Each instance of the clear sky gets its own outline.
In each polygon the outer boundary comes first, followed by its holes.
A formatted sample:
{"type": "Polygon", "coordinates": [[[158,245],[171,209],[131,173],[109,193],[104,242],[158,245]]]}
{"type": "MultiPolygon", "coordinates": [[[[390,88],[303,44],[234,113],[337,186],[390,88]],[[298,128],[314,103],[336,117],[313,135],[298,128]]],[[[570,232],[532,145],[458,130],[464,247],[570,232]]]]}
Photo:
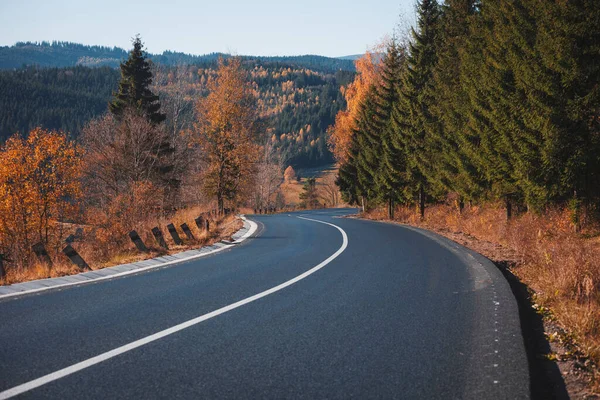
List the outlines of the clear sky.
{"type": "Polygon", "coordinates": [[[306,0],[292,1],[258,0],[254,1],[236,0],[146,0],[0,0],[0,45],[12,45],[19,41],[68,41],[92,45],[118,46],[129,49],[130,38],[139,32],[149,52],[156,53],[168,50],[197,54],[224,52],[242,55],[285,55],[316,54],[328,56],[341,56],[362,53],[386,34],[391,34],[401,20],[414,21],[414,0],[306,0]]]}

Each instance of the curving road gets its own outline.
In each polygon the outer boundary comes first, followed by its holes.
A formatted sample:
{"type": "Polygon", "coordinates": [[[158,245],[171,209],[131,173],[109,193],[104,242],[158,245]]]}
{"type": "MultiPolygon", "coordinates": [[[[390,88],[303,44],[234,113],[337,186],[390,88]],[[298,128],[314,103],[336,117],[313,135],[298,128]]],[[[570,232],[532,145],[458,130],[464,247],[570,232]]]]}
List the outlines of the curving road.
{"type": "Polygon", "coordinates": [[[487,259],[437,235],[401,226],[339,217],[355,210],[323,210],[293,214],[250,217],[260,225],[255,237],[220,254],[126,277],[0,300],[0,399],[16,394],[26,398],[71,398],[76,399],[149,398],[294,398],[517,399],[529,397],[529,376],[516,302],[502,274],[487,259]]]}

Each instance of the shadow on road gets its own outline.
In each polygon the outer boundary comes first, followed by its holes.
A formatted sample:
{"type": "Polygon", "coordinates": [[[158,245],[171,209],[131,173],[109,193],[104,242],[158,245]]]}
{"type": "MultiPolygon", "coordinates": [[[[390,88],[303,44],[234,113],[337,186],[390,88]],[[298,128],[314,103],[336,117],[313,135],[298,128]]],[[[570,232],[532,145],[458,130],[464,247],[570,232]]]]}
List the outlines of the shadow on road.
{"type": "Polygon", "coordinates": [[[505,260],[495,263],[510,284],[513,293],[517,299],[522,332],[528,359],[530,378],[531,399],[569,399],[564,380],[556,363],[547,357],[551,352],[550,345],[544,333],[544,324],[543,317],[532,306],[531,296],[527,285],[523,284],[509,269],[509,265],[505,260]]]}

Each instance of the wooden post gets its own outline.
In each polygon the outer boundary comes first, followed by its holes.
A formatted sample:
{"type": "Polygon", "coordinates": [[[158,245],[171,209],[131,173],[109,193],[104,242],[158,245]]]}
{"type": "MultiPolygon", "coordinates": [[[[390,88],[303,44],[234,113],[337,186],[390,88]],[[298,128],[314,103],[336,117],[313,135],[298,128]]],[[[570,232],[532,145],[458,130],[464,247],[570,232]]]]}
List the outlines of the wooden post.
{"type": "Polygon", "coordinates": [[[67,245],[62,251],[80,270],[92,270],[89,266],[77,252],[71,245],[67,245]]]}
{"type": "Polygon", "coordinates": [[[167,244],[159,227],[153,227],[152,229],[152,233],[156,240],[159,245],[160,246],[168,250],[168,248],[167,244]]]}
{"type": "Polygon", "coordinates": [[[176,245],[181,245],[184,243],[183,242],[179,236],[173,223],[171,223],[167,225],[168,232],[169,232],[173,240],[176,245]]]}
{"type": "Polygon", "coordinates": [[[4,266],[4,255],[2,254],[0,254],[0,279],[5,277],[6,273],[4,266]]]}
{"type": "Polygon", "coordinates": [[[32,246],[32,249],[36,255],[39,261],[45,264],[49,267],[52,268],[53,263],[45,248],[44,244],[42,242],[38,242],[32,246]]]}
{"type": "Polygon", "coordinates": [[[195,240],[195,238],[187,223],[184,223],[180,225],[181,228],[184,233],[189,240],[195,240]]]}
{"type": "Polygon", "coordinates": [[[198,229],[203,230],[205,229],[204,218],[201,216],[198,217],[194,219],[196,220],[194,220],[198,229]]]}
{"type": "Polygon", "coordinates": [[[425,212],[425,195],[424,190],[422,184],[419,190],[419,203],[420,219],[423,220],[424,220],[425,212]]]}
{"type": "Polygon", "coordinates": [[[148,249],[143,242],[138,234],[135,230],[131,230],[133,231],[129,232],[129,236],[132,241],[140,252],[148,252],[148,249]]]}

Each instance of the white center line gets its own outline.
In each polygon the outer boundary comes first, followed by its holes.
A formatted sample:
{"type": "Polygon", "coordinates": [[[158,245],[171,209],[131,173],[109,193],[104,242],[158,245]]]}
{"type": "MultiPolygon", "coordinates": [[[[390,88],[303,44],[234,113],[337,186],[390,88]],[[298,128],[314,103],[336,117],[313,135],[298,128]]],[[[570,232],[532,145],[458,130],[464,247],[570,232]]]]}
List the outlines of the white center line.
{"type": "Polygon", "coordinates": [[[306,272],[272,288],[206,314],[200,316],[117,348],[88,359],[54,372],[4,391],[0,393],[0,400],[7,399],[26,392],[82,370],[142,346],[160,339],[242,306],[262,298],[279,291],[311,275],[324,267],[340,255],[346,248],[348,244],[348,238],[346,232],[338,226],[331,223],[304,217],[298,216],[299,218],[332,226],[339,230],[342,235],[343,241],[342,246],[334,253],[325,260],[306,272]]]}

